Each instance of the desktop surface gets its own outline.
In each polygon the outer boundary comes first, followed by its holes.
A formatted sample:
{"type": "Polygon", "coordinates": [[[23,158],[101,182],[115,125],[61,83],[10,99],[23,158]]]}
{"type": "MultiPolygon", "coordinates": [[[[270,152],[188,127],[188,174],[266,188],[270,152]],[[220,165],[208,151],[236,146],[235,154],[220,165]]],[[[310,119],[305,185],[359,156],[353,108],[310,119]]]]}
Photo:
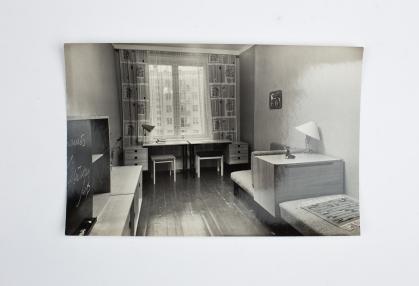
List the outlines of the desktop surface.
{"type": "Polygon", "coordinates": [[[223,139],[188,139],[189,144],[195,145],[200,144],[228,144],[233,142],[231,140],[223,139]]]}
{"type": "Polygon", "coordinates": [[[156,140],[152,141],[144,142],[143,147],[161,146],[165,146],[180,145],[187,145],[189,144],[187,140],[176,139],[172,139],[172,140],[159,141],[157,142],[156,140]]]}
{"type": "Polygon", "coordinates": [[[286,159],[285,154],[283,155],[267,155],[255,156],[258,158],[271,164],[276,165],[293,165],[313,163],[324,162],[340,161],[341,159],[336,158],[329,156],[321,154],[313,153],[295,153],[295,158],[293,159],[286,159]]]}

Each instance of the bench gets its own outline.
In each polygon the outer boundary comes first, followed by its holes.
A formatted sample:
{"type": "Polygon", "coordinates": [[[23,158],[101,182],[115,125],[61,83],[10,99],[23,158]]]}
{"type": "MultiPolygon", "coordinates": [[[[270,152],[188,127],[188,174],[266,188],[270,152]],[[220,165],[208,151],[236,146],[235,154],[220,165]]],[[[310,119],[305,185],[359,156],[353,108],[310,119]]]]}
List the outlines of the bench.
{"type": "Polygon", "coordinates": [[[252,185],[252,175],[251,170],[245,170],[241,171],[238,171],[232,172],[230,176],[234,184],[234,195],[236,195],[237,196],[239,191],[239,187],[244,191],[250,195],[252,198],[254,193],[254,189],[252,185]]]}
{"type": "Polygon", "coordinates": [[[340,227],[303,208],[315,204],[343,198],[351,198],[346,195],[329,195],[313,198],[303,199],[284,202],[279,204],[280,212],[281,217],[303,235],[332,236],[352,236],[360,234],[360,227],[355,227],[351,230],[340,227]]]}
{"type": "MultiPolygon", "coordinates": [[[[253,151],[251,154],[251,170],[236,171],[231,173],[230,176],[234,184],[234,194],[237,195],[240,188],[247,193],[252,197],[254,197],[254,182],[256,174],[254,169],[255,167],[255,156],[270,155],[281,154],[285,154],[285,150],[272,150],[270,151],[253,151]]],[[[278,146],[273,146],[276,147],[278,146]]]]}

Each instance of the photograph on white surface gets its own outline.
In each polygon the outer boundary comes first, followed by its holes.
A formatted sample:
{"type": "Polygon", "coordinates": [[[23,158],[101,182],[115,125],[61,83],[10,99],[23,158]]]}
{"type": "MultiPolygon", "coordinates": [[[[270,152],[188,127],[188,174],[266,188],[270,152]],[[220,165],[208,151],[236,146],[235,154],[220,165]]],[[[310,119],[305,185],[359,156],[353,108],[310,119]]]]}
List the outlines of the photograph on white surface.
{"type": "Polygon", "coordinates": [[[360,235],[359,194],[359,129],[363,47],[226,44],[86,43],[69,43],[64,45],[66,81],[67,125],[67,194],[65,235],[87,236],[345,236],[360,235]]]}

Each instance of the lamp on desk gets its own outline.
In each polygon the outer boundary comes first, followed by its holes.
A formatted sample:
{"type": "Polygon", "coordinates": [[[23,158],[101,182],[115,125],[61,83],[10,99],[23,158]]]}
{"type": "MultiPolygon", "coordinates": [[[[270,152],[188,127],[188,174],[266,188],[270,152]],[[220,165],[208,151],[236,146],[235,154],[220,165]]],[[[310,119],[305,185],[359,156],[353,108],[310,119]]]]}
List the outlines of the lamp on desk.
{"type": "Polygon", "coordinates": [[[155,127],[155,126],[147,124],[142,124],[141,126],[143,130],[143,134],[144,138],[143,144],[146,140],[146,132],[151,132],[155,127]]]}
{"type": "Polygon", "coordinates": [[[312,152],[309,145],[310,145],[310,141],[312,137],[313,138],[317,140],[320,140],[320,136],[317,124],[313,121],[310,121],[296,127],[295,128],[306,136],[305,141],[306,147],[305,152],[309,152],[308,153],[312,152]]]}

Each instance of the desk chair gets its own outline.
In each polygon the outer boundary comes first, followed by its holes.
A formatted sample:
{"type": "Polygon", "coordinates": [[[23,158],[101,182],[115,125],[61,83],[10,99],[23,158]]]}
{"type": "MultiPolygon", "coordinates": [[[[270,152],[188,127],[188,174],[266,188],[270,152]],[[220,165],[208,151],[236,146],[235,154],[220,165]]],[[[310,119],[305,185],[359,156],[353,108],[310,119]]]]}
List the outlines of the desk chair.
{"type": "Polygon", "coordinates": [[[156,180],[155,169],[156,171],[156,164],[169,163],[171,164],[171,168],[169,170],[170,177],[173,170],[174,178],[174,182],[176,182],[176,157],[173,155],[153,155],[151,157],[153,172],[151,172],[151,173],[153,180],[153,184],[155,184],[156,180]]]}
{"type": "Polygon", "coordinates": [[[196,154],[195,158],[196,174],[199,179],[200,177],[200,161],[203,160],[217,160],[217,172],[221,171],[221,176],[223,176],[223,168],[224,170],[223,163],[223,154],[222,154],[218,151],[201,151],[196,154]]]}

